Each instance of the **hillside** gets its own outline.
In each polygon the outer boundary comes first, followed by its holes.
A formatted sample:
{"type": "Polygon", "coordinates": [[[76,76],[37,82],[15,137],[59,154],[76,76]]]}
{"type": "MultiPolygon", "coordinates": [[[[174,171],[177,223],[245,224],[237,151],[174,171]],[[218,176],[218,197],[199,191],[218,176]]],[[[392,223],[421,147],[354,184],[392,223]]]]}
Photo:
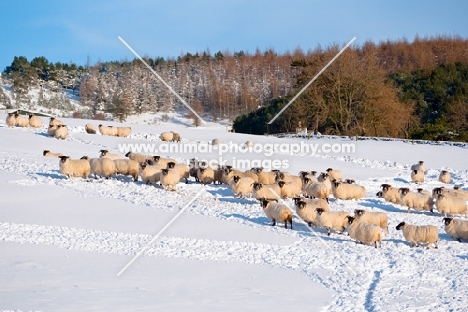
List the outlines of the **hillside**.
{"type": "MultiPolygon", "coordinates": [[[[354,141],[347,138],[325,137],[307,140],[231,133],[226,131],[226,125],[213,122],[193,129],[185,116],[170,113],[164,122],[161,114],[129,118],[125,124],[132,127],[133,133],[128,139],[85,134],[85,123],[119,126],[123,123],[63,118],[69,129],[69,137],[63,141],[48,137],[45,125],[40,129],[5,127],[6,114],[0,114],[0,187],[5,195],[0,198],[0,244],[2,251],[0,278],[3,282],[0,294],[1,310],[111,310],[115,311],[184,309],[209,311],[230,310],[282,310],[293,307],[299,310],[328,311],[463,310],[467,307],[468,242],[459,242],[445,234],[441,213],[415,212],[407,213],[405,208],[376,197],[382,182],[401,187],[432,189],[442,184],[436,179],[443,168],[452,174],[451,188],[455,185],[468,189],[467,148],[380,140],[354,141]],[[66,179],[59,171],[57,159],[42,157],[42,151],[46,149],[76,158],[83,156],[97,157],[101,148],[124,156],[124,144],[144,144],[155,152],[163,147],[158,134],[171,129],[181,134],[183,142],[169,146],[197,146],[198,152],[163,152],[159,154],[185,162],[194,157],[224,161],[228,164],[245,160],[252,164],[270,165],[277,159],[286,167],[280,168],[296,175],[301,170],[323,171],[330,168],[342,170],[345,176],[366,187],[366,197],[358,201],[330,200],[331,209],[352,212],[357,208],[386,212],[389,217],[389,234],[384,237],[381,249],[356,244],[347,236],[333,233],[329,238],[324,228],[308,228],[294,215],[292,231],[280,225],[272,227],[258,203],[252,198],[237,198],[227,185],[200,185],[192,181],[178,184],[176,192],[168,192],[157,186],[132,181],[128,177],[106,180],[98,179],[87,182],[80,178],[66,179]],[[418,225],[429,224],[437,226],[440,240],[437,249],[410,248],[395,226],[402,221],[418,225]],[[116,275],[196,194],[200,195],[185,211],[120,277],[116,275]],[[206,150],[214,137],[234,148],[249,140],[262,145],[256,152],[206,150]],[[410,165],[424,159],[427,171],[426,180],[421,186],[410,183],[410,165]],[[354,143],[355,152],[324,153],[325,143],[338,148],[354,143]],[[293,144],[318,144],[316,152],[291,151],[293,144]]],[[[286,200],[287,204],[294,208],[292,200],[286,200]]]]}

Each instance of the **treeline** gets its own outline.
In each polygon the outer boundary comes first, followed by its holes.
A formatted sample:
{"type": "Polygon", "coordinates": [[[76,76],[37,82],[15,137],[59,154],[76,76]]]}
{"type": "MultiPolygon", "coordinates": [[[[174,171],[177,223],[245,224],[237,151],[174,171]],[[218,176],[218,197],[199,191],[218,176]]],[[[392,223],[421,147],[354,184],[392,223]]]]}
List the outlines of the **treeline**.
{"type": "Polygon", "coordinates": [[[311,131],[325,134],[375,136],[439,140],[458,140],[467,141],[468,135],[468,41],[457,38],[439,37],[430,39],[418,39],[411,43],[404,41],[392,43],[388,42],[377,44],[367,43],[360,47],[346,50],[281,116],[271,125],[266,125],[281,109],[338,51],[338,46],[332,46],[322,50],[317,50],[307,57],[294,60],[291,65],[300,69],[293,92],[285,99],[276,100],[256,111],[236,117],[233,127],[238,132],[261,134],[265,133],[294,132],[299,125],[306,127],[311,131]]]}
{"type": "MultiPolygon", "coordinates": [[[[315,132],[327,134],[429,138],[433,139],[439,137],[459,139],[466,135],[466,76],[465,72],[468,59],[468,41],[457,37],[440,36],[433,38],[417,38],[411,42],[404,40],[375,43],[368,42],[361,46],[349,48],[267,129],[266,124],[342,47],[334,45],[305,52],[301,50],[279,54],[272,50],[248,52],[188,53],[177,58],[145,57],[145,61],[181,96],[204,118],[235,120],[233,127],[237,131],[257,134],[294,131],[300,124],[315,132]]],[[[78,114],[88,118],[108,112],[117,119],[124,120],[130,114],[178,110],[182,103],[138,60],[103,62],[81,66],[74,64],[52,63],[42,56],[29,61],[22,56],[14,58],[12,64],[5,69],[2,76],[11,83],[16,102],[11,105],[20,106],[30,87],[39,87],[43,90],[73,90],[87,110],[87,114],[78,114]]],[[[38,98],[27,104],[55,105],[44,97],[41,90],[38,98]]]]}

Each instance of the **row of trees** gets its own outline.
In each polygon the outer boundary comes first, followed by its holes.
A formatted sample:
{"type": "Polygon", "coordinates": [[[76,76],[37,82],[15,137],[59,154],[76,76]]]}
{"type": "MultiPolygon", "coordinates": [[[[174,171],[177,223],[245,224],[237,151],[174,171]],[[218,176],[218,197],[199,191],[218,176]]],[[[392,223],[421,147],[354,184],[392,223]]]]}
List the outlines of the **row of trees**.
{"type": "MultiPolygon", "coordinates": [[[[453,114],[454,111],[464,111],[467,105],[465,96],[466,77],[463,72],[468,61],[468,40],[443,36],[434,38],[416,38],[412,43],[405,40],[376,43],[368,42],[361,46],[349,48],[300,96],[270,128],[266,130],[266,123],[336,54],[340,47],[335,45],[306,52],[300,50],[279,54],[271,50],[253,53],[237,52],[186,54],[177,58],[146,57],[145,61],[189,104],[203,117],[216,119],[237,118],[234,125],[236,131],[255,133],[293,131],[300,123],[317,132],[335,134],[404,137],[427,137],[430,133],[452,133],[459,136],[466,121],[466,114],[453,114]],[[455,91],[443,93],[448,88],[455,91]]],[[[11,65],[6,68],[3,76],[11,82],[17,99],[21,99],[31,86],[54,90],[64,88],[74,90],[84,107],[88,108],[92,115],[109,112],[122,121],[127,115],[148,112],[179,110],[180,102],[139,60],[127,61],[101,62],[83,67],[72,64],[51,63],[44,57],[37,57],[30,62],[24,57],[15,57],[11,65]]]]}

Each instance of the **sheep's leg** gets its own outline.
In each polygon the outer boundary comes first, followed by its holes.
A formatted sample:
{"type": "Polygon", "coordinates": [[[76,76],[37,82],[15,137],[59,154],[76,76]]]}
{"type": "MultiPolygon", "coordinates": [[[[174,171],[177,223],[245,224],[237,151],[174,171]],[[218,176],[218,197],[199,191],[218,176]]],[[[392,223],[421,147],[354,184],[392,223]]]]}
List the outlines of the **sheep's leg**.
{"type": "Polygon", "coordinates": [[[327,235],[330,236],[331,234],[330,228],[327,228],[327,235]]]}
{"type": "Polygon", "coordinates": [[[271,225],[271,226],[275,226],[276,225],[276,221],[274,218],[271,225]]]}

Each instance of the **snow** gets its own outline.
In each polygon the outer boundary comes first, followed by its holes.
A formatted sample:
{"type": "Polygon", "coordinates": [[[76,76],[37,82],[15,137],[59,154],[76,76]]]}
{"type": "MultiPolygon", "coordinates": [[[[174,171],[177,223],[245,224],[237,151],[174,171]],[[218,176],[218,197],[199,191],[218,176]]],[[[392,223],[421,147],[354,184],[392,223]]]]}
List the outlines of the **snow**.
{"type": "MultiPolygon", "coordinates": [[[[307,139],[239,134],[227,132],[227,122],[210,122],[202,127],[191,128],[191,120],[179,114],[169,113],[167,122],[162,121],[161,114],[134,115],[124,123],[62,118],[69,128],[69,137],[62,141],[46,136],[46,117],[42,129],[5,127],[6,114],[0,114],[0,190],[0,247],[2,254],[0,261],[0,310],[111,310],[116,311],[164,309],[206,311],[233,310],[282,310],[293,307],[298,310],[331,311],[464,310],[468,305],[468,244],[451,239],[444,231],[441,215],[416,212],[407,213],[404,207],[385,202],[375,196],[383,182],[402,187],[431,189],[442,185],[436,180],[441,169],[451,171],[453,184],[468,189],[468,149],[464,147],[377,140],[355,141],[349,138],[324,137],[307,139]],[[335,234],[328,237],[324,229],[308,228],[295,217],[293,231],[280,225],[272,228],[256,200],[236,198],[227,185],[179,184],[177,192],[166,192],[160,187],[131,182],[130,178],[86,181],[80,178],[66,179],[58,169],[58,160],[41,156],[44,149],[78,158],[84,155],[96,157],[101,148],[123,155],[118,145],[133,143],[153,144],[158,150],[165,144],[159,140],[159,133],[171,130],[181,133],[182,144],[209,145],[214,137],[231,146],[240,145],[251,139],[255,144],[273,144],[273,148],[257,153],[227,152],[220,156],[230,165],[234,159],[287,161],[287,171],[296,174],[302,170],[323,171],[330,167],[343,171],[345,178],[351,178],[367,188],[367,197],[356,202],[330,199],[331,209],[352,212],[358,208],[386,212],[389,217],[389,235],[384,237],[381,249],[355,244],[348,236],[335,234]],[[401,221],[419,225],[430,224],[439,227],[439,249],[410,248],[395,226],[401,221]],[[132,126],[133,133],[128,139],[85,134],[85,123],[132,126]],[[171,226],[121,275],[116,274],[202,189],[201,194],[171,226]],[[409,165],[423,159],[427,170],[426,182],[419,186],[410,183],[409,165]],[[284,151],[279,144],[319,144],[320,153],[284,151]],[[355,144],[355,153],[323,153],[323,144],[351,144],[355,144]]],[[[196,156],[201,159],[219,159],[221,150],[213,148],[210,152],[186,153],[160,153],[185,162],[196,156]]]]}

